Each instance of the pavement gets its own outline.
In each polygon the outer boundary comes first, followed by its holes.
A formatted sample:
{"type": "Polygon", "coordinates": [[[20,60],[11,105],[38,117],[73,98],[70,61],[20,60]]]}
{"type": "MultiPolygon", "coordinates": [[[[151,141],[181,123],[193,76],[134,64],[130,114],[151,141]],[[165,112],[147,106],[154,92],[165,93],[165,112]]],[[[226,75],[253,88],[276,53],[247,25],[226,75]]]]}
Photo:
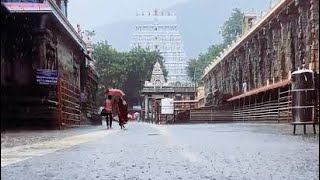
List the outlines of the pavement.
{"type": "Polygon", "coordinates": [[[292,126],[284,124],[245,124],[237,123],[223,124],[159,125],[143,123],[129,123],[123,131],[115,125],[114,129],[107,130],[105,126],[85,127],[60,131],[36,131],[8,132],[1,134],[1,179],[10,180],[106,180],[197,180],[203,179],[208,180],[279,180],[283,179],[292,180],[319,180],[319,136],[311,134],[313,130],[308,128],[309,134],[303,135],[302,128],[298,127],[296,136],[292,134],[292,126]]]}

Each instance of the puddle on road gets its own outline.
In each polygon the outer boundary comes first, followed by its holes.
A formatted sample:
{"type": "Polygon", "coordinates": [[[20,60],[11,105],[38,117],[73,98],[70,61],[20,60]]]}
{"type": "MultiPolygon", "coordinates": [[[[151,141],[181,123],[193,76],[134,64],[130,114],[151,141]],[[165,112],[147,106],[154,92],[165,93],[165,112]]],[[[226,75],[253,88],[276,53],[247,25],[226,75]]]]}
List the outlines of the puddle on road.
{"type": "Polygon", "coordinates": [[[148,136],[157,136],[162,134],[158,134],[154,133],[152,134],[148,134],[148,136]]]}

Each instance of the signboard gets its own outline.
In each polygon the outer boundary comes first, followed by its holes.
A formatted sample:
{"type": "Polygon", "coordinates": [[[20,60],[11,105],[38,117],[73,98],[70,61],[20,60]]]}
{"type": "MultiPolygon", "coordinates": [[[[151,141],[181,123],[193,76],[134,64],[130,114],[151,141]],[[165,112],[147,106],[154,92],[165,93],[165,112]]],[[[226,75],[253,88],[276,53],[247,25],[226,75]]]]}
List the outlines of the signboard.
{"type": "Polygon", "coordinates": [[[140,106],[133,106],[133,110],[141,110],[143,108],[140,106]]]}
{"type": "Polygon", "coordinates": [[[58,72],[57,70],[43,69],[37,69],[36,74],[36,80],[39,84],[44,85],[55,85],[57,84],[58,76],[58,72]]]}
{"type": "Polygon", "coordinates": [[[174,114],[174,100],[169,98],[164,98],[166,99],[161,99],[161,114],[170,114],[170,115],[174,114]]]}

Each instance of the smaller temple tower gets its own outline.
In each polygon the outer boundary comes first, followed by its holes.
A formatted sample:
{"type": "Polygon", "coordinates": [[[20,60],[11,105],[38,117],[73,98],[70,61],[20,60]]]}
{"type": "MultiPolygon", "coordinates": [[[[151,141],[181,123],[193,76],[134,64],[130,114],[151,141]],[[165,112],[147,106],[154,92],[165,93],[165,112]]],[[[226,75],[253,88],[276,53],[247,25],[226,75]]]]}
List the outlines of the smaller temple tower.
{"type": "Polygon", "coordinates": [[[161,66],[159,62],[156,62],[153,68],[151,79],[150,81],[145,81],[144,87],[142,91],[142,95],[143,95],[145,100],[144,105],[145,112],[144,113],[144,118],[147,119],[152,119],[153,115],[150,114],[153,114],[155,110],[153,106],[154,104],[157,100],[169,97],[170,98],[174,97],[174,89],[166,82],[161,66]]]}
{"type": "Polygon", "coordinates": [[[156,62],[153,68],[152,75],[150,81],[145,81],[144,87],[143,88],[141,92],[144,97],[144,116],[143,116],[146,120],[152,118],[156,110],[154,106],[155,103],[160,102],[161,99],[168,98],[173,99],[179,101],[186,101],[195,100],[195,90],[194,86],[190,86],[189,84],[183,84],[178,82],[175,84],[166,81],[166,80],[163,73],[162,68],[159,62],[156,62]]]}
{"type": "Polygon", "coordinates": [[[242,31],[243,35],[245,33],[252,28],[253,24],[257,19],[257,14],[253,9],[252,11],[245,14],[244,16],[243,23],[242,31]]]}
{"type": "Polygon", "coordinates": [[[156,62],[153,69],[151,78],[151,82],[150,83],[155,87],[163,87],[161,86],[166,85],[165,78],[159,62],[156,62]]]}

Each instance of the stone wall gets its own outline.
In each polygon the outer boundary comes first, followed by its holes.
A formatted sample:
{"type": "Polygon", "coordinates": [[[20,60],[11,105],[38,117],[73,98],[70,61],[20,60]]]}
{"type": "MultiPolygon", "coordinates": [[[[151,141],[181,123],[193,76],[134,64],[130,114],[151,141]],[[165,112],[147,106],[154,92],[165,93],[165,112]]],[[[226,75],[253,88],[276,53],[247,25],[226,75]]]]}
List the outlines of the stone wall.
{"type": "Polygon", "coordinates": [[[319,12],[319,0],[281,0],[269,13],[253,26],[253,28],[246,34],[244,34],[236,41],[213,63],[206,68],[204,76],[205,88],[206,96],[216,90],[218,90],[226,94],[230,94],[234,96],[243,93],[245,84],[247,87],[246,92],[270,84],[282,81],[290,78],[290,73],[296,70],[301,69],[303,65],[319,73],[319,20],[318,16],[319,12]]]}
{"type": "Polygon", "coordinates": [[[82,60],[81,58],[81,54],[78,54],[80,53],[76,51],[64,40],[59,38],[58,41],[57,49],[58,63],[58,69],[61,76],[62,77],[80,88],[80,61],[84,61],[84,55],[82,60]]]}
{"type": "Polygon", "coordinates": [[[37,124],[41,122],[45,122],[52,125],[57,122],[57,109],[52,109],[57,106],[53,101],[58,101],[57,86],[46,86],[40,85],[36,82],[35,73],[37,69],[45,69],[58,70],[60,76],[80,89],[80,62],[84,62],[85,55],[80,46],[67,30],[54,16],[46,14],[36,14],[10,13],[2,9],[1,24],[4,26],[1,30],[1,69],[1,103],[2,107],[1,112],[2,118],[0,123],[7,125],[7,123],[15,122],[13,126],[21,125],[32,120],[37,124]],[[44,118],[49,121],[43,121],[44,118]]]}

